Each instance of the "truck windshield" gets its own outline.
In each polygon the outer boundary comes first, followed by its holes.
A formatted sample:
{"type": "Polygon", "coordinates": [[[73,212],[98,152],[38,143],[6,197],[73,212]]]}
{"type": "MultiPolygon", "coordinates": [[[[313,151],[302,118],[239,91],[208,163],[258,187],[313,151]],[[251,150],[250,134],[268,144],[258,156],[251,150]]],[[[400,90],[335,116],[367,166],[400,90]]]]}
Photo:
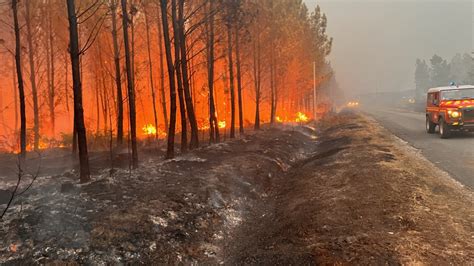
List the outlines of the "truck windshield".
{"type": "Polygon", "coordinates": [[[462,89],[456,90],[442,91],[441,96],[442,100],[450,100],[469,99],[474,99],[474,88],[471,88],[467,89],[462,89]]]}

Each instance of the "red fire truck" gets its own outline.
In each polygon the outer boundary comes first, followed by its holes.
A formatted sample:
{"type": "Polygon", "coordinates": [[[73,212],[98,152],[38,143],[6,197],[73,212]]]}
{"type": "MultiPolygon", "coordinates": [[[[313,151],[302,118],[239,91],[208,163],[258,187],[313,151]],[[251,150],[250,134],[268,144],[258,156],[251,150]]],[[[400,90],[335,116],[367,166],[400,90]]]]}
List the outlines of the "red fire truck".
{"type": "Polygon", "coordinates": [[[426,115],[426,131],[431,134],[435,133],[436,126],[439,126],[439,131],[441,138],[449,138],[452,134],[453,131],[474,131],[474,85],[466,85],[464,86],[457,86],[441,87],[429,89],[427,94],[426,115]]]}

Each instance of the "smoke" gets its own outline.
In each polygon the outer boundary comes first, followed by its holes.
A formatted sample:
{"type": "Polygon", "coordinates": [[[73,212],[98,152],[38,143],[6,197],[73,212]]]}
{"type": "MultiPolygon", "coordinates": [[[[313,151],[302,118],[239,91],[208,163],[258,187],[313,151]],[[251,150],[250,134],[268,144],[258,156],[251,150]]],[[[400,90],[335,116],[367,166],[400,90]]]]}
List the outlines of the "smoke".
{"type": "Polygon", "coordinates": [[[444,58],[451,58],[458,53],[469,53],[474,50],[473,16],[474,6],[473,2],[469,0],[441,1],[397,0],[386,1],[347,0],[304,0],[311,11],[318,3],[328,18],[328,34],[334,38],[334,44],[330,59],[337,74],[338,82],[347,95],[353,95],[376,91],[393,91],[414,89],[414,76],[415,62],[417,58],[431,58],[432,54],[437,54],[444,58]]]}

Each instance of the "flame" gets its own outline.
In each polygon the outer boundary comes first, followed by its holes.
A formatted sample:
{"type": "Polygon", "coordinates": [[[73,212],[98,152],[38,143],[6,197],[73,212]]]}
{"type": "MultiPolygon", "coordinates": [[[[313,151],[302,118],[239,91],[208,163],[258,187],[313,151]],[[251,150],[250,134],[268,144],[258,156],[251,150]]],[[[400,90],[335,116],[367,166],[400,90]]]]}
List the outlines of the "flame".
{"type": "Polygon", "coordinates": [[[49,144],[45,142],[40,140],[38,144],[38,149],[43,150],[49,148],[50,145],[49,144]]]}
{"type": "Polygon", "coordinates": [[[9,248],[11,252],[15,253],[16,251],[17,253],[17,248],[18,248],[16,244],[12,243],[9,248]]]}
{"type": "Polygon", "coordinates": [[[226,121],[220,121],[218,122],[218,126],[220,129],[225,128],[226,128],[226,121]]]}
{"type": "Polygon", "coordinates": [[[305,122],[309,121],[309,118],[305,113],[301,112],[297,112],[293,118],[289,118],[286,116],[283,118],[279,116],[276,116],[275,119],[277,123],[298,123],[305,122]]]}
{"type": "MultiPolygon", "coordinates": [[[[207,122],[203,122],[198,126],[199,130],[209,130],[210,128],[209,123],[207,122]]],[[[226,128],[226,121],[218,121],[218,128],[221,129],[226,128]]]]}
{"type": "Polygon", "coordinates": [[[301,112],[297,112],[297,117],[295,121],[296,122],[307,122],[309,119],[305,114],[301,112]]]}
{"type": "Polygon", "coordinates": [[[151,124],[146,124],[142,129],[145,135],[156,135],[157,131],[157,129],[151,124]]]}

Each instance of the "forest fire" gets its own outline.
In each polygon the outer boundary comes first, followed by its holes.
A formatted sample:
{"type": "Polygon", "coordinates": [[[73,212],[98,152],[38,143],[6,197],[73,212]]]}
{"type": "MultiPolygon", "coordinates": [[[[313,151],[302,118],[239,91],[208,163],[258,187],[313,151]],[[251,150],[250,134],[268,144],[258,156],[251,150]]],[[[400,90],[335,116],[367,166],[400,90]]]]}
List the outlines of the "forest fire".
{"type": "Polygon", "coordinates": [[[145,135],[149,136],[153,136],[156,135],[157,131],[156,127],[151,124],[146,124],[142,129],[145,135]]]}
{"type": "Polygon", "coordinates": [[[0,28],[0,61],[9,63],[0,65],[0,72],[6,78],[0,80],[2,90],[0,102],[0,151],[10,152],[17,149],[24,157],[28,151],[75,146],[84,167],[81,171],[81,181],[88,181],[87,160],[88,152],[103,148],[104,135],[113,145],[120,146],[128,134],[131,139],[133,168],[138,166],[137,138],[159,139],[168,138],[166,158],[175,157],[175,134],[187,127],[189,142],[179,143],[193,149],[199,146],[200,131],[209,131],[211,141],[219,141],[219,129],[234,139],[237,127],[259,128],[261,123],[268,123],[270,116],[284,111],[288,118],[276,118],[276,122],[305,122],[309,120],[305,113],[313,112],[313,90],[309,85],[315,83],[318,87],[320,97],[325,97],[335,85],[335,77],[321,79],[334,71],[324,58],[331,52],[332,40],[325,32],[326,20],[319,7],[310,13],[300,1],[281,1],[281,8],[273,8],[272,1],[240,2],[234,6],[225,1],[183,0],[180,5],[162,4],[169,1],[139,1],[135,5],[129,0],[120,1],[121,5],[103,5],[102,1],[13,1],[11,5],[0,5],[1,14],[10,14],[0,28]],[[78,34],[78,14],[72,12],[80,2],[87,21],[80,21],[82,34],[78,34]],[[238,14],[225,32],[221,29],[223,19],[228,17],[228,12],[238,14]],[[244,27],[238,23],[248,16],[256,16],[273,19],[249,22],[244,27]],[[173,14],[192,14],[184,18],[149,15],[154,14],[173,14]],[[122,17],[129,14],[133,24],[129,25],[129,20],[118,20],[120,12],[122,17]],[[285,25],[278,34],[269,34],[278,25],[285,25]],[[264,13],[252,14],[256,4],[264,13]],[[178,71],[173,71],[173,61],[180,62],[178,71]],[[49,10],[44,20],[40,19],[42,10],[49,10]],[[69,25],[55,18],[68,18],[69,25]],[[147,37],[129,39],[129,35],[147,37]],[[209,121],[214,121],[216,128],[210,127],[209,121]],[[178,26],[172,33],[170,25],[178,26]],[[287,56],[280,52],[292,50],[287,56]],[[308,34],[298,35],[292,32],[304,32],[308,34]],[[21,69],[29,69],[25,76],[21,69]],[[38,47],[35,43],[47,44],[38,47]],[[73,106],[82,106],[77,111],[73,106]],[[306,10],[303,16],[299,10],[306,10]],[[187,33],[186,28],[194,29],[187,33]],[[183,57],[178,54],[190,54],[183,57]]]}
{"type": "Polygon", "coordinates": [[[297,117],[295,121],[298,122],[307,122],[309,119],[308,118],[305,114],[301,112],[297,112],[297,117]]]}
{"type": "Polygon", "coordinates": [[[278,123],[299,123],[308,122],[309,120],[309,118],[305,113],[301,112],[297,112],[294,117],[290,119],[286,116],[283,118],[279,117],[281,116],[276,116],[275,119],[278,123]]]}
{"type": "Polygon", "coordinates": [[[220,121],[218,122],[218,126],[221,130],[222,129],[226,128],[226,121],[220,121]]]}

